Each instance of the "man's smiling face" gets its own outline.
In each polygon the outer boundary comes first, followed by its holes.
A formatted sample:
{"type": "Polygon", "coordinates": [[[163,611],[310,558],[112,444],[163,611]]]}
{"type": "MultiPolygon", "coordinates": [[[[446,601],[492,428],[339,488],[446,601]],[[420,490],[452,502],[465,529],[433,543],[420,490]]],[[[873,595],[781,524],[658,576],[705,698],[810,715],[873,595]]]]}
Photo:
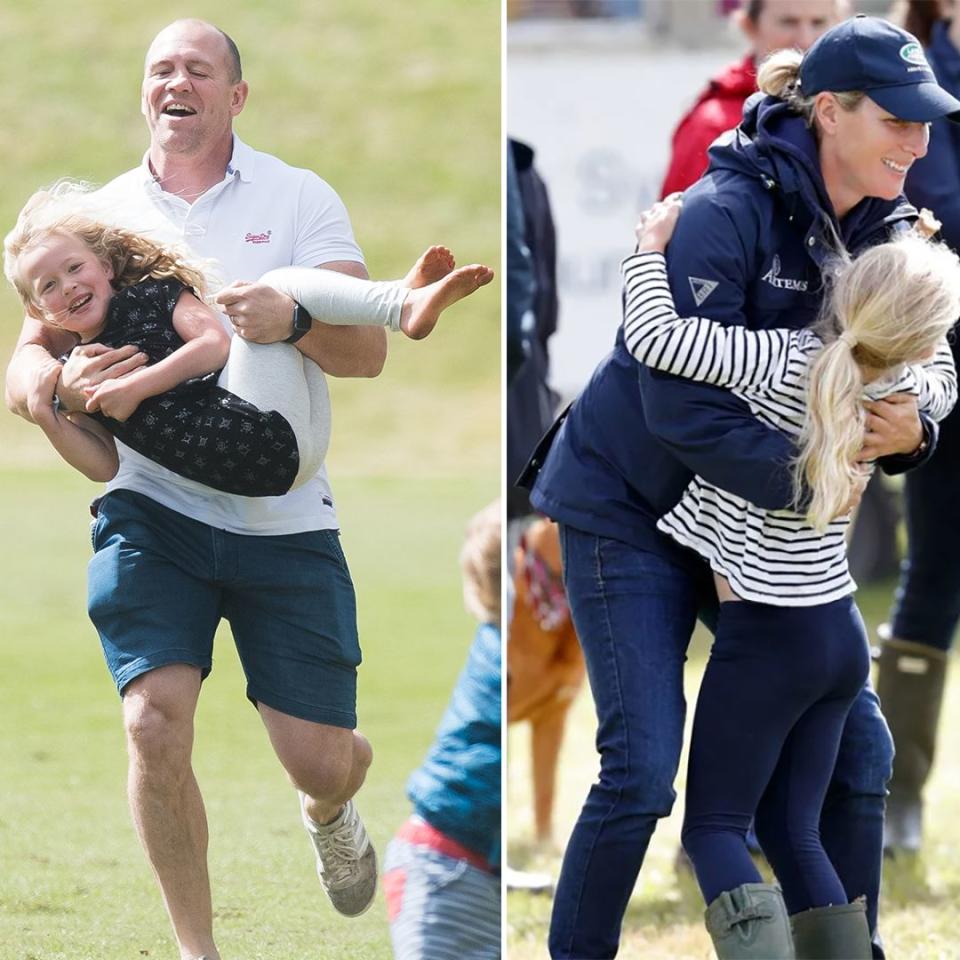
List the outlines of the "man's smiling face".
{"type": "Polygon", "coordinates": [[[232,119],[242,110],[247,94],[247,84],[234,76],[235,70],[224,36],[211,25],[193,21],[182,21],[174,24],[159,33],[147,53],[142,91],[142,109],[150,130],[152,144],[167,153],[191,155],[227,140],[232,136],[232,119]]]}

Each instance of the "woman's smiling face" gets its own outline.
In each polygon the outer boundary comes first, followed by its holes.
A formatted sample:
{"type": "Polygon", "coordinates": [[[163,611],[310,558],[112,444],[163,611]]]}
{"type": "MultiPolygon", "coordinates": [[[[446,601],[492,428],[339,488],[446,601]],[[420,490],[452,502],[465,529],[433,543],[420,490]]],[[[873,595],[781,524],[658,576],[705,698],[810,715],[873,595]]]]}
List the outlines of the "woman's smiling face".
{"type": "Polygon", "coordinates": [[[867,196],[893,200],[902,194],[907,173],[913,163],[926,154],[929,137],[929,123],[900,120],[865,96],[854,110],[845,110],[833,101],[837,108],[831,112],[831,124],[824,129],[821,140],[821,159],[826,185],[839,217],[867,196]]]}

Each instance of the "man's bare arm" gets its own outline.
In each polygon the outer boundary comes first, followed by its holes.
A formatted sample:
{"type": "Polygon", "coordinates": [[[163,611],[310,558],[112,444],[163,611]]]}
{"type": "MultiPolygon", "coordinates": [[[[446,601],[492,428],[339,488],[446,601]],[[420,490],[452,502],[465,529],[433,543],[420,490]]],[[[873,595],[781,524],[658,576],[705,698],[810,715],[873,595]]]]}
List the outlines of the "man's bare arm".
{"type": "MultiPolygon", "coordinates": [[[[323,323],[321,318],[316,318],[312,329],[297,342],[296,346],[328,375],[340,377],[375,377],[381,372],[386,358],[387,346],[386,330],[371,326],[336,326],[323,323]]],[[[227,286],[214,298],[222,310],[233,320],[237,332],[254,342],[269,343],[286,339],[292,331],[293,300],[276,290],[263,284],[238,282],[227,286]]],[[[354,261],[333,261],[319,265],[318,269],[329,269],[362,279],[369,279],[364,265],[354,261]]]]}
{"type": "Polygon", "coordinates": [[[71,336],[45,326],[32,317],[25,317],[19,338],[7,368],[5,383],[5,403],[11,412],[29,421],[34,422],[29,409],[36,382],[36,371],[47,364],[52,356],[56,357],[70,349],[74,342],[71,336]]]}
{"type": "MultiPolygon", "coordinates": [[[[5,387],[5,400],[8,410],[34,423],[29,407],[35,398],[37,369],[45,366],[51,357],[58,357],[70,351],[76,341],[72,335],[49,327],[30,317],[26,317],[15,349],[7,368],[5,387]]],[[[98,344],[86,344],[74,349],[65,367],[56,391],[65,410],[82,411],[85,403],[84,388],[97,385],[108,379],[120,378],[145,364],[147,356],[131,345],[114,349],[98,344]]]]}
{"type": "MultiPolygon", "coordinates": [[[[343,377],[377,377],[382,370],[387,356],[387,336],[385,328],[368,326],[335,326],[315,322],[311,330],[297,344],[302,353],[314,361],[329,375],[343,377]]],[[[361,279],[370,279],[364,264],[352,261],[333,261],[321,265],[321,269],[328,269],[361,279]]]]}

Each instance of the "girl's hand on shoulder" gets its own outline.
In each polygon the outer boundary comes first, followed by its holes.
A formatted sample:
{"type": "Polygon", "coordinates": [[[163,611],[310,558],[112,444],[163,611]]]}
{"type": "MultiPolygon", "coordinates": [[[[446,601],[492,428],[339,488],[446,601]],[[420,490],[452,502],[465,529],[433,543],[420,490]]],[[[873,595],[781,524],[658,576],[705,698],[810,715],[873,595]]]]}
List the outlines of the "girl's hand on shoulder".
{"type": "Polygon", "coordinates": [[[97,386],[85,388],[84,392],[87,398],[85,408],[88,413],[98,412],[120,422],[125,422],[137,408],[142,400],[143,396],[135,379],[109,379],[97,386]]]}
{"type": "Polygon", "coordinates": [[[672,236],[682,208],[682,194],[676,193],[670,195],[642,214],[635,228],[638,253],[657,252],[663,253],[672,236]]]}
{"type": "Polygon", "coordinates": [[[930,239],[936,235],[942,228],[942,222],[938,220],[931,210],[927,208],[922,208],[919,212],[918,218],[911,228],[914,233],[924,239],[930,239]]]}

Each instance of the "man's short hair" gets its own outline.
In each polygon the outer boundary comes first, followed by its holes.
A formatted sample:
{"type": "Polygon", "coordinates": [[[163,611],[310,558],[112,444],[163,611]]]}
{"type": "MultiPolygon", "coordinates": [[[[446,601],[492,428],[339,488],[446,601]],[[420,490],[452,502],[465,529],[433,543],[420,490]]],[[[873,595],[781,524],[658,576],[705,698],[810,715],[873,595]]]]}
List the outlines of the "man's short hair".
{"type": "Polygon", "coordinates": [[[234,84],[239,83],[242,79],[242,67],[239,49],[233,39],[224,31],[215,25],[198,18],[181,18],[170,24],[163,32],[171,27],[181,24],[193,24],[212,29],[220,35],[226,46],[230,82],[234,84]]]}
{"type": "Polygon", "coordinates": [[[242,67],[239,49],[233,39],[224,31],[217,27],[215,27],[225,41],[228,52],[228,58],[230,66],[230,81],[233,83],[239,83],[242,79],[242,67]]]}

